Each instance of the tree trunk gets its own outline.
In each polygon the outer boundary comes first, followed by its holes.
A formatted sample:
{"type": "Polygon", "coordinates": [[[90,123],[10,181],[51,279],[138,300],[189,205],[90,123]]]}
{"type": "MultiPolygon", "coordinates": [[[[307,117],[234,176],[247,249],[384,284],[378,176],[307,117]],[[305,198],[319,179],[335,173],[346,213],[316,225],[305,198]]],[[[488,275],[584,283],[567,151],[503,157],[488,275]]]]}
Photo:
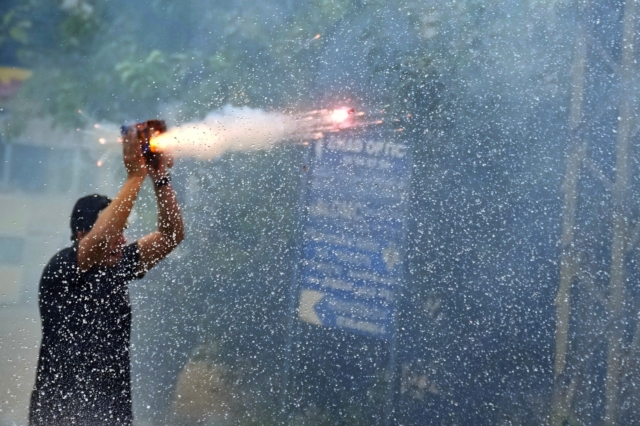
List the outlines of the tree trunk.
{"type": "Polygon", "coordinates": [[[626,285],[625,255],[629,234],[629,218],[626,204],[629,174],[628,168],[629,162],[629,144],[634,123],[633,110],[632,86],[634,74],[636,10],[636,0],[627,0],[625,3],[623,27],[623,43],[620,90],[620,103],[618,117],[618,122],[616,158],[616,175],[613,193],[614,207],[612,225],[612,250],[609,295],[607,305],[610,325],[608,335],[607,373],[605,384],[605,425],[609,426],[618,424],[618,418],[617,414],[619,406],[618,400],[620,384],[621,345],[626,285]]]}
{"type": "Polygon", "coordinates": [[[565,179],[563,186],[564,197],[561,246],[560,282],[555,301],[556,311],[556,339],[554,369],[555,382],[550,422],[551,426],[560,426],[569,415],[568,388],[565,384],[562,375],[565,371],[568,342],[571,285],[576,275],[578,268],[578,257],[574,246],[575,236],[575,220],[577,204],[577,188],[581,166],[585,155],[585,145],[580,136],[578,130],[582,121],[582,113],[584,93],[584,77],[586,61],[587,45],[585,30],[581,27],[576,33],[572,71],[572,88],[571,107],[569,120],[570,134],[570,144],[565,179]]]}

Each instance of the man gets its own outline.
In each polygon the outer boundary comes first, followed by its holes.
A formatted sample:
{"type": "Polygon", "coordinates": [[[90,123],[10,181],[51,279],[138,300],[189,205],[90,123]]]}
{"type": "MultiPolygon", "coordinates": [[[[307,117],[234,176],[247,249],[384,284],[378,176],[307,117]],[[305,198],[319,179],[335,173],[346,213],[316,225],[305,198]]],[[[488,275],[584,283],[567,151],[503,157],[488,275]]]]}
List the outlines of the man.
{"type": "Polygon", "coordinates": [[[71,223],[73,245],[57,253],[45,268],[40,282],[39,301],[43,332],[34,390],[32,394],[29,415],[30,425],[130,425],[132,421],[129,348],[131,327],[131,310],[127,283],[141,277],[167,255],[182,241],[184,234],[182,218],[168,172],[173,163],[170,156],[162,154],[157,169],[146,164],[133,129],[123,139],[123,157],[127,178],[117,196],[112,200],[100,195],[91,195],[78,200],[72,212],[71,223]],[[127,246],[123,233],[130,213],[144,180],[148,174],[153,180],[158,208],[158,229],[127,246]]]}

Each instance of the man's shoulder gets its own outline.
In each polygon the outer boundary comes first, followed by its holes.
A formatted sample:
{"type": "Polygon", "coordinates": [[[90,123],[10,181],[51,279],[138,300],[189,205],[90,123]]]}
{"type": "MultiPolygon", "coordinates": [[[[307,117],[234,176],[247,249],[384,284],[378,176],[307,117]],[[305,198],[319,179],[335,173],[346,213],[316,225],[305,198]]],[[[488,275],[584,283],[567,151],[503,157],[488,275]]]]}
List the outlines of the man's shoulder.
{"type": "Polygon", "coordinates": [[[77,249],[73,246],[61,250],[53,256],[45,267],[43,275],[43,278],[53,278],[62,273],[76,272],[78,267],[77,262],[77,249]]]}

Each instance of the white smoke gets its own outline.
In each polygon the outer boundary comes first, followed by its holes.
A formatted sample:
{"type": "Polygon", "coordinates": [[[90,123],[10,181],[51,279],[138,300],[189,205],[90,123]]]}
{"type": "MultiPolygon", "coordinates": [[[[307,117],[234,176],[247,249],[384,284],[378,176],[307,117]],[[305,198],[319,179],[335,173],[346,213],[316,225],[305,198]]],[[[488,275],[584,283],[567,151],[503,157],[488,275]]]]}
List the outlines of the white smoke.
{"type": "Polygon", "coordinates": [[[229,151],[248,151],[269,149],[275,144],[299,134],[300,122],[291,116],[276,112],[267,112],[262,110],[249,108],[240,108],[228,106],[219,111],[211,113],[202,121],[186,123],[172,128],[152,141],[160,150],[170,152],[176,156],[184,156],[202,159],[211,159],[220,156],[229,151]]]}

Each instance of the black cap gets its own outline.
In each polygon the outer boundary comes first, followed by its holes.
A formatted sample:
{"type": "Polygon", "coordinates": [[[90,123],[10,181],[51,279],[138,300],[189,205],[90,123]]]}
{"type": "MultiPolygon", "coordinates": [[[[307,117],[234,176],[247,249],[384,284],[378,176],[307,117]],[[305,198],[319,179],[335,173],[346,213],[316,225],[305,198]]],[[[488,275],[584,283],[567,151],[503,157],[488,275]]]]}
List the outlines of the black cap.
{"type": "Polygon", "coordinates": [[[88,231],[92,228],[96,221],[100,212],[104,209],[111,203],[111,199],[103,195],[96,194],[92,194],[80,198],[75,204],[71,216],[70,224],[73,237],[78,232],[88,231]]]}

